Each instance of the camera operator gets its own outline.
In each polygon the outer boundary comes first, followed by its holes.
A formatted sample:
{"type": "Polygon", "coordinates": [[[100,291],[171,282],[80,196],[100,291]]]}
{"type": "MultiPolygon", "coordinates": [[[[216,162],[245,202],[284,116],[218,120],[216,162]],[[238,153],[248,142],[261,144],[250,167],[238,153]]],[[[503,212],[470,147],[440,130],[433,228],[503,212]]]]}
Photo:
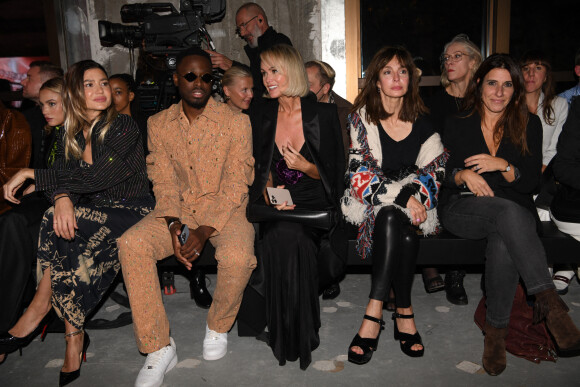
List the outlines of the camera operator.
{"type": "MultiPolygon", "coordinates": [[[[244,48],[250,62],[250,67],[254,83],[254,98],[261,98],[266,90],[263,84],[260,68],[260,53],[264,50],[278,44],[283,44],[292,45],[290,39],[283,34],[276,32],[268,23],[267,17],[263,8],[259,5],[253,2],[249,2],[242,5],[236,12],[236,31],[238,35],[248,43],[244,48]]],[[[210,55],[213,67],[227,70],[231,67],[241,63],[233,61],[224,55],[215,51],[206,50],[210,55]]]]}

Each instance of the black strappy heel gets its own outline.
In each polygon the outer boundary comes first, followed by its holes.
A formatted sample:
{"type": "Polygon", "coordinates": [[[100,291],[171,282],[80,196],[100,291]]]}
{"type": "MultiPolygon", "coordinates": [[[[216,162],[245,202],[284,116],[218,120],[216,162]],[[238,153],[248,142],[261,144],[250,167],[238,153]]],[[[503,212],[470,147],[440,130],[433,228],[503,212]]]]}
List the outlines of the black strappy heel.
{"type": "Polygon", "coordinates": [[[424,347],[421,336],[418,331],[414,334],[410,334],[402,332],[400,332],[397,325],[396,318],[409,319],[414,318],[414,314],[408,315],[402,315],[395,312],[392,316],[394,323],[394,339],[400,341],[400,345],[402,352],[411,357],[419,357],[423,356],[424,352],[424,347]],[[423,348],[419,350],[412,350],[413,345],[420,344],[423,348]]]}
{"type": "Polygon", "coordinates": [[[377,350],[379,338],[382,330],[384,330],[384,326],[385,324],[384,320],[373,317],[365,314],[364,319],[374,322],[380,325],[379,333],[376,338],[364,338],[360,337],[358,333],[356,335],[349,346],[348,355],[348,360],[353,363],[361,365],[369,362],[372,357],[373,352],[377,350]],[[351,348],[357,346],[363,350],[363,354],[359,354],[351,350],[351,348]]]}

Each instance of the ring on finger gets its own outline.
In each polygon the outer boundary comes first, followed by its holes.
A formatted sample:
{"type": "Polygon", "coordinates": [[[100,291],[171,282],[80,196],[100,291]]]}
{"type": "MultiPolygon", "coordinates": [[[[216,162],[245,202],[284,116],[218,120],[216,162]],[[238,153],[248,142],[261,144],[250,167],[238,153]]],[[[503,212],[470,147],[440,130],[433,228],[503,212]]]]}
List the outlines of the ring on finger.
{"type": "Polygon", "coordinates": [[[198,256],[200,256],[200,253],[196,250],[198,249],[194,249],[195,254],[198,256]]]}

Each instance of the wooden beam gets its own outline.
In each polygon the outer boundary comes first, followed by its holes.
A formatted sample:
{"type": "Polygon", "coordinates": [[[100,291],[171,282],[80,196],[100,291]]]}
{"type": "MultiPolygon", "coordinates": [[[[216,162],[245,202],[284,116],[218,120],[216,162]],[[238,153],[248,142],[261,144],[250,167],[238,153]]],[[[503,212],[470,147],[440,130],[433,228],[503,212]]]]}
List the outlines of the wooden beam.
{"type": "Polygon", "coordinates": [[[496,11],[496,18],[494,38],[495,38],[495,52],[500,53],[509,53],[510,31],[510,18],[511,0],[496,0],[497,4],[496,11]]]}
{"type": "Polygon", "coordinates": [[[360,0],[345,0],[345,44],[346,66],[346,74],[347,100],[353,102],[359,92],[358,81],[362,73],[361,68],[361,44],[360,21],[360,0]]]}

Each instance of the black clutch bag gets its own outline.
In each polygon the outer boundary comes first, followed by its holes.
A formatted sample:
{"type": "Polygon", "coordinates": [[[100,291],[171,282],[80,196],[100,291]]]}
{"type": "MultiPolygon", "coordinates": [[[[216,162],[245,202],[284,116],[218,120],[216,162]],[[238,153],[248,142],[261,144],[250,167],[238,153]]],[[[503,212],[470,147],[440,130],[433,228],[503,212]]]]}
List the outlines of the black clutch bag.
{"type": "Polygon", "coordinates": [[[278,211],[273,207],[262,204],[253,203],[255,204],[249,204],[247,208],[247,218],[249,222],[254,223],[277,221],[283,221],[300,223],[308,226],[325,230],[330,230],[333,224],[334,212],[333,210],[315,210],[297,209],[286,211],[278,211]]]}

